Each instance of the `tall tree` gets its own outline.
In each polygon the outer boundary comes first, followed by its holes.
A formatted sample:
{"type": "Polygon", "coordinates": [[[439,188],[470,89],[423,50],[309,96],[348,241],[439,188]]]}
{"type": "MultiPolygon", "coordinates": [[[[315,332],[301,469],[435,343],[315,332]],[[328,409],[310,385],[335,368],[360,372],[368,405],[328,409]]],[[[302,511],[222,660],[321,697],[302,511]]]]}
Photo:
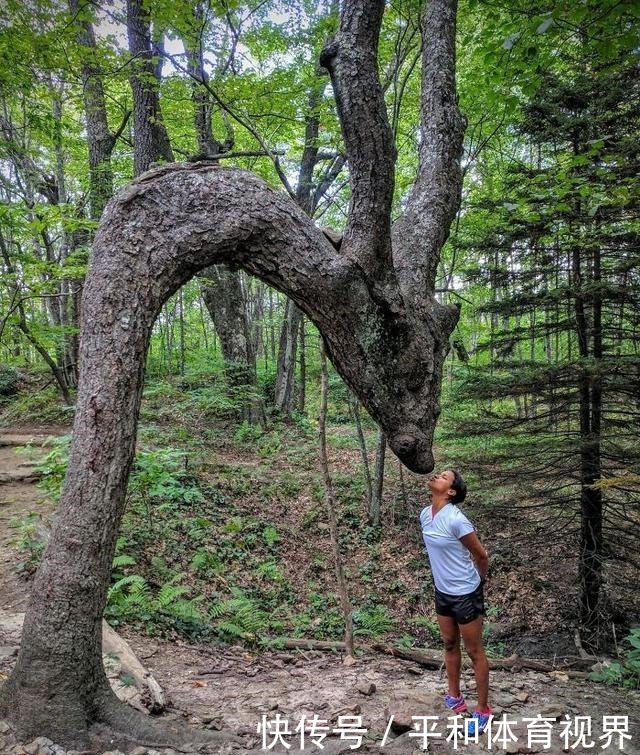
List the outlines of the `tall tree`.
{"type": "Polygon", "coordinates": [[[68,0],[69,8],[77,28],[76,32],[80,59],[89,163],[90,213],[93,219],[98,220],[107,202],[113,194],[114,184],[111,157],[116,141],[126,126],[131,113],[126,110],[118,130],[112,133],[109,127],[105,94],[103,82],[104,72],[98,58],[98,52],[93,23],[93,6],[89,3],[83,3],[79,0],[68,0]]]}
{"type": "Polygon", "coordinates": [[[101,659],[101,622],[130,467],[133,459],[145,364],[151,328],[164,301],[194,275],[211,264],[232,262],[286,293],[319,327],[335,367],[386,433],[390,449],[413,471],[425,473],[433,468],[432,440],[438,414],[442,367],[459,309],[440,305],[433,296],[433,278],[439,254],[460,201],[461,179],[460,161],[464,121],[457,106],[455,88],[455,0],[431,0],[424,13],[420,172],[403,217],[391,227],[395,151],[378,74],[378,39],[384,8],[383,0],[349,0],[343,6],[339,31],[320,57],[331,76],[348,157],[352,197],[344,240],[339,254],[296,203],[248,172],[218,167],[209,163],[168,165],[143,174],[108,205],[95,240],[84,293],[80,383],[69,462],[57,522],[38,571],[25,618],[21,648],[14,670],[0,692],[0,709],[26,736],[44,734],[64,744],[86,746],[88,726],[93,720],[145,740],[193,738],[193,734],[165,730],[119,701],[109,687],[101,659]]]}
{"type": "Polygon", "coordinates": [[[149,168],[153,162],[162,160],[172,162],[174,158],[168,135],[163,121],[159,95],[160,63],[162,59],[152,43],[151,22],[148,8],[142,0],[127,0],[127,32],[130,52],[132,56],[130,80],[133,98],[134,146],[134,175],[138,176],[149,168]]]}
{"type": "Polygon", "coordinates": [[[624,511],[627,505],[637,505],[638,496],[617,482],[640,462],[636,441],[640,425],[640,415],[632,400],[640,394],[628,377],[638,371],[637,315],[640,299],[637,276],[639,197],[635,183],[640,115],[640,90],[636,65],[619,69],[598,65],[598,56],[581,54],[582,70],[547,76],[536,95],[526,105],[520,130],[536,148],[511,163],[488,235],[481,242],[481,248],[492,251],[491,274],[497,288],[483,309],[495,317],[487,345],[494,354],[491,364],[472,372],[467,394],[497,401],[479,423],[466,423],[484,433],[490,428],[517,441],[508,452],[520,485],[525,481],[530,498],[542,501],[544,542],[555,537],[551,521],[567,518],[558,535],[565,542],[577,511],[578,616],[585,643],[595,649],[606,647],[615,610],[604,590],[604,572],[609,559],[636,566],[638,526],[624,511]],[[505,405],[505,397],[516,401],[505,405]]]}

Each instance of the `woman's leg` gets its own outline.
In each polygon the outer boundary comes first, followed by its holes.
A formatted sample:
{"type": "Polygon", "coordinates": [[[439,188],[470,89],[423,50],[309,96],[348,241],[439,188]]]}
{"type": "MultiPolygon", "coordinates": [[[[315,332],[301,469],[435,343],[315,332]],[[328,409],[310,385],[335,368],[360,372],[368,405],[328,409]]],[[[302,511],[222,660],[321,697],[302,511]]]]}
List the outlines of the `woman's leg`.
{"type": "Polygon", "coordinates": [[[456,620],[452,617],[439,615],[437,617],[445,649],[445,665],[447,673],[448,685],[448,694],[454,697],[460,697],[460,679],[461,663],[460,634],[456,620]]]}
{"type": "Polygon", "coordinates": [[[482,615],[472,621],[464,624],[458,625],[467,651],[473,663],[477,691],[478,703],[478,708],[483,711],[488,708],[488,700],[489,666],[483,645],[482,634],[483,617],[482,615]]]}

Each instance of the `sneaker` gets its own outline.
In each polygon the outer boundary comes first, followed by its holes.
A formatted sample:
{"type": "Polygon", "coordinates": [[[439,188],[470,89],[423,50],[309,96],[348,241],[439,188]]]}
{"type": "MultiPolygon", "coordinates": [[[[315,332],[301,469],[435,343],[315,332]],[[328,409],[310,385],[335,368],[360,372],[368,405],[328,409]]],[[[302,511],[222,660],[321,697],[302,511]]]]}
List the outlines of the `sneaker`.
{"type": "Polygon", "coordinates": [[[446,706],[457,714],[468,713],[468,708],[466,703],[462,694],[458,697],[454,697],[447,694],[444,698],[444,702],[446,706]]]}
{"type": "Polygon", "coordinates": [[[487,708],[486,712],[475,709],[470,720],[467,721],[468,733],[471,737],[477,734],[482,734],[485,730],[493,713],[492,708],[487,708]]]}

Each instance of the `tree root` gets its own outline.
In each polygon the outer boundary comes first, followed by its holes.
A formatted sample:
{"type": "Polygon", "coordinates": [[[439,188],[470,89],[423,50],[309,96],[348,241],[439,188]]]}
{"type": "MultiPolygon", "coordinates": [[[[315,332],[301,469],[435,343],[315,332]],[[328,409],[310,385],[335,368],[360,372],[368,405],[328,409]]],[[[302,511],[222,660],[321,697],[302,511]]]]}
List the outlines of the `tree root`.
{"type": "Polygon", "coordinates": [[[213,731],[198,729],[178,719],[169,719],[153,718],[122,702],[110,690],[105,692],[99,706],[98,720],[90,728],[89,732],[94,746],[107,745],[107,749],[132,747],[138,745],[156,748],[170,748],[183,753],[193,753],[201,751],[204,746],[214,747],[216,751],[230,752],[234,745],[243,745],[243,740],[232,732],[213,731]]]}

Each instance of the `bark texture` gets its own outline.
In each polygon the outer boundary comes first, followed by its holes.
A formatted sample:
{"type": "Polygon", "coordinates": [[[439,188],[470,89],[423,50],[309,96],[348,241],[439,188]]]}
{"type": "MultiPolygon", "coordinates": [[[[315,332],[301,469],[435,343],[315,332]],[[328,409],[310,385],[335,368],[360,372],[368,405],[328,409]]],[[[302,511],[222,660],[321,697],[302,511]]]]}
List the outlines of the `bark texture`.
{"type": "Polygon", "coordinates": [[[82,57],[82,79],[90,173],[90,205],[92,218],[99,219],[106,204],[113,194],[113,173],[111,163],[111,155],[116,142],[117,135],[111,133],[108,124],[106,103],[102,79],[103,73],[96,61],[96,41],[92,21],[90,5],[82,6],[80,0],[68,0],[69,9],[77,23],[77,38],[82,57]]]}
{"type": "Polygon", "coordinates": [[[391,450],[412,470],[423,474],[433,469],[432,441],[437,415],[442,366],[459,309],[440,305],[433,297],[431,278],[460,190],[459,160],[462,120],[455,103],[453,56],[455,0],[431,0],[423,25],[425,52],[422,110],[424,140],[420,177],[407,211],[413,219],[392,233],[389,217],[393,180],[393,147],[378,78],[375,53],[383,5],[380,1],[346,0],[339,35],[323,56],[335,87],[351,172],[353,198],[348,227],[339,252],[315,226],[300,206],[249,172],[218,167],[210,162],[168,165],[145,173],[109,201],[96,236],[84,290],[79,385],[71,451],[56,524],[35,580],[27,611],[20,654],[11,677],[0,692],[0,708],[27,736],[44,735],[69,746],[86,743],[88,725],[95,720],[157,741],[152,723],[117,700],[108,686],[100,655],[100,628],[118,530],[124,508],[127,481],[134,454],[146,355],[152,326],[164,302],[192,277],[213,264],[233,264],[284,292],[318,326],[333,364],[385,433],[391,450]]]}
{"type": "Polygon", "coordinates": [[[127,0],[127,32],[130,51],[133,57],[130,81],[133,97],[134,141],[134,175],[137,176],[148,169],[152,163],[160,160],[173,161],[173,155],[167,132],[162,119],[159,96],[159,67],[155,65],[148,11],[144,6],[142,0],[127,0]]]}

